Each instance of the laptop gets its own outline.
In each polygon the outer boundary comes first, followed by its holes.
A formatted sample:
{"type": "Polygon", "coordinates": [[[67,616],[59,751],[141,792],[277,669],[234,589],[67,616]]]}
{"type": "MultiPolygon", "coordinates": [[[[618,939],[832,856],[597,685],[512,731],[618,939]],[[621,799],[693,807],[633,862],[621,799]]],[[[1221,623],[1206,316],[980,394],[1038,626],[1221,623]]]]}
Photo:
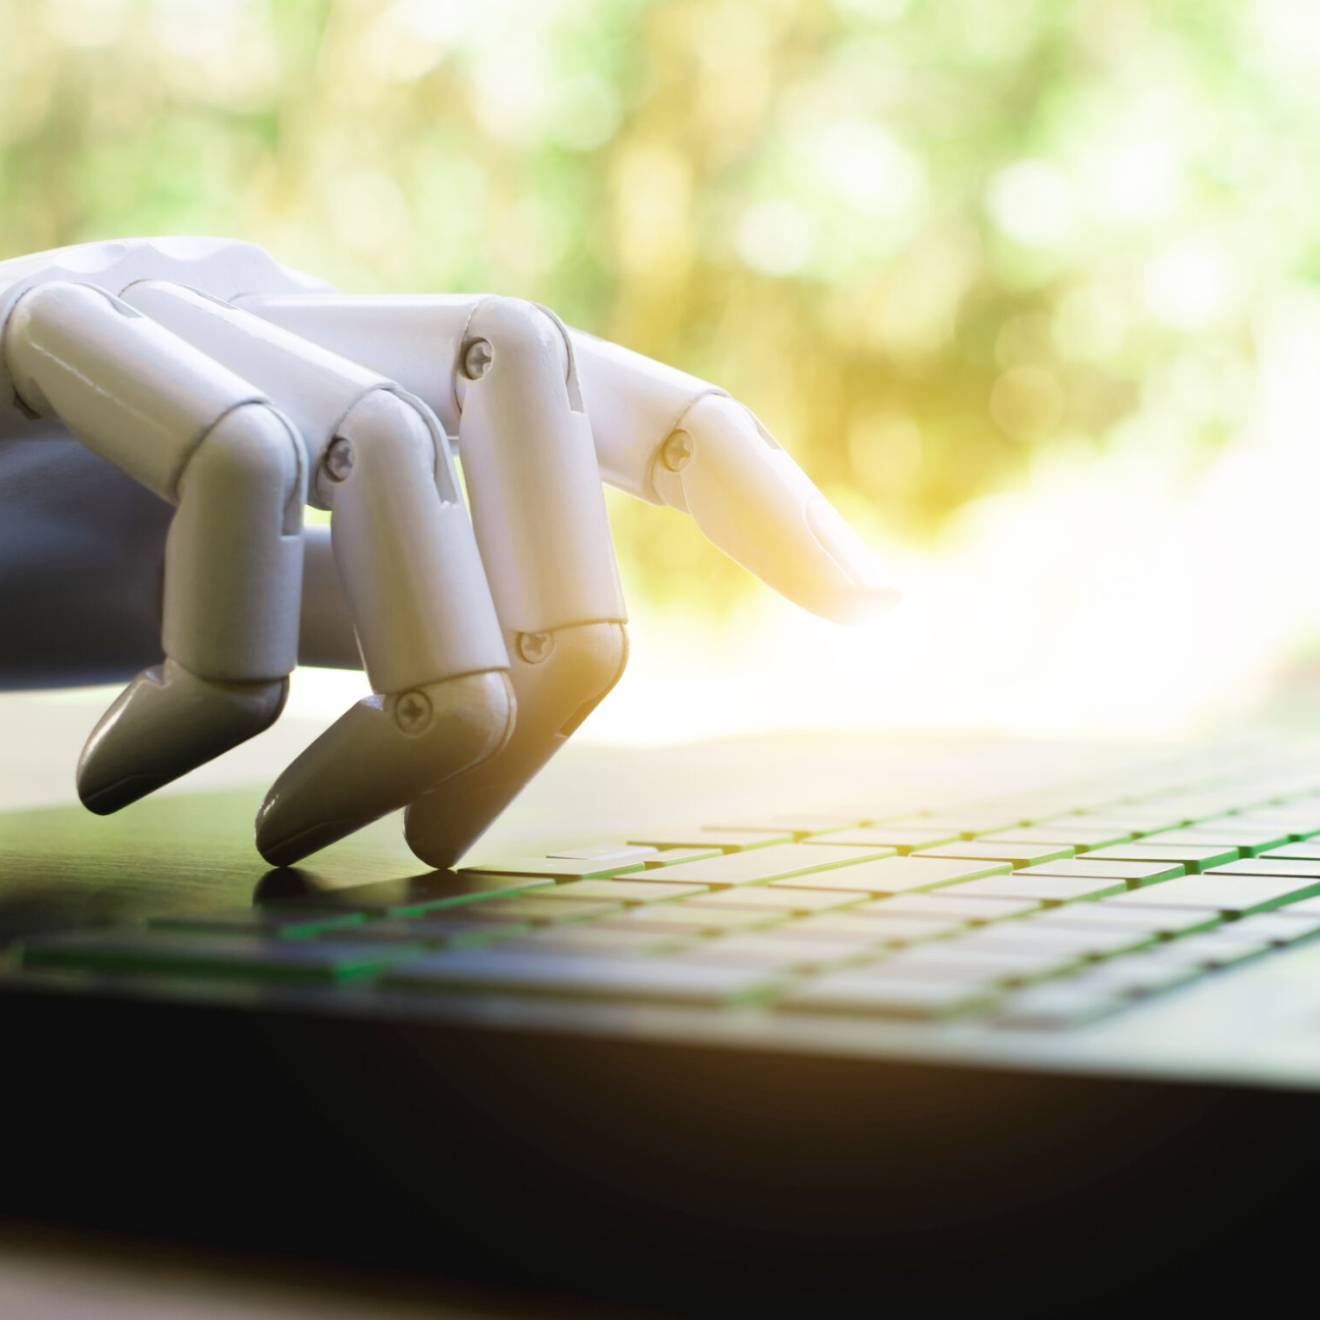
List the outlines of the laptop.
{"type": "MultiPolygon", "coordinates": [[[[1285,1271],[1310,1231],[1286,1206],[1315,1170],[1320,1066],[1320,743],[1274,735],[1151,745],[875,735],[768,737],[648,750],[572,747],[540,777],[460,871],[426,871],[389,819],[289,870],[268,870],[250,844],[260,782],[169,792],[106,820],[60,802],[0,814],[0,885],[10,1133],[1,1203],[8,1215],[267,1250],[281,1255],[489,1279],[682,1314],[827,1307],[864,1288],[875,1303],[936,1296],[947,1306],[1008,1298],[1018,1314],[1062,1314],[1187,1288],[1261,1249],[1285,1271]]],[[[3,753],[10,773],[67,759],[68,747],[26,736],[3,753]]]]}

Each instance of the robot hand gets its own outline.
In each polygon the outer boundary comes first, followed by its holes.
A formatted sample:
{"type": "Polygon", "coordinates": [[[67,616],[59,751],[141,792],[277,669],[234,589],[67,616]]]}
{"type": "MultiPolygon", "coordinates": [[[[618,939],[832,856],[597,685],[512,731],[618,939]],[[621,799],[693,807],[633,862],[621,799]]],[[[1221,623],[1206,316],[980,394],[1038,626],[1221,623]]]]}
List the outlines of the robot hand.
{"type": "Polygon", "coordinates": [[[304,751],[275,782],[257,816],[257,847],[271,864],[287,865],[401,806],[412,850],[437,868],[453,864],[616,683],[626,660],[625,616],[599,480],[691,514],[711,541],[794,601],[823,615],[848,620],[886,597],[867,550],[753,415],[712,385],[574,330],[530,303],[494,296],[347,296],[280,266],[253,246],[221,240],[163,239],[82,245],[0,264],[0,520],[20,534],[38,505],[48,517],[18,549],[0,552],[0,581],[38,583],[51,600],[79,599],[71,584],[94,581],[87,607],[53,627],[24,627],[20,601],[0,666],[17,673],[22,652],[76,673],[82,627],[122,612],[158,617],[164,660],[141,669],[97,723],[78,763],[78,793],[92,811],[110,813],[262,731],[278,717],[299,654],[310,663],[342,663],[359,651],[373,690],[304,751]],[[331,511],[331,534],[301,527],[304,503],[331,511]],[[143,568],[117,577],[107,569],[129,542],[143,568]],[[471,519],[456,476],[446,434],[457,435],[471,519]],[[163,591],[151,590],[163,546],[163,591]]]}

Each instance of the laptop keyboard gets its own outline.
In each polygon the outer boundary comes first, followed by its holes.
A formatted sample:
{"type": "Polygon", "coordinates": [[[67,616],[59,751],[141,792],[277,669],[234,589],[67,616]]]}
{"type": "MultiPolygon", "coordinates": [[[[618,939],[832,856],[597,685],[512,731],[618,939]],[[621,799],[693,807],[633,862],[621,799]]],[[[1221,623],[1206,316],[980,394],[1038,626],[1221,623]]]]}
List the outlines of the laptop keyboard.
{"type": "Polygon", "coordinates": [[[997,1027],[1050,1031],[1087,1025],[1320,934],[1320,785],[1295,778],[1222,779],[1123,798],[1059,790],[877,820],[861,810],[724,821],[492,864],[244,909],[162,918],[142,925],[32,938],[14,951],[23,972],[285,983],[326,987],[328,993],[525,997],[669,1004],[714,1009],[915,1020],[972,1019],[997,1027]]]}

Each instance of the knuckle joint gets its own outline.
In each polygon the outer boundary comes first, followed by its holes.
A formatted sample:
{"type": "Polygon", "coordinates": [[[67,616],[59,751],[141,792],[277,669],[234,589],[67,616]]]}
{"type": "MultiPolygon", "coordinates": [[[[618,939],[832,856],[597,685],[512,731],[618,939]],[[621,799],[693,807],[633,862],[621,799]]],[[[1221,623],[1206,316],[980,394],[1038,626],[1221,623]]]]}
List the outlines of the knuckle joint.
{"type": "Polygon", "coordinates": [[[492,295],[481,302],[469,322],[468,339],[482,338],[490,341],[497,355],[501,353],[527,354],[553,358],[565,371],[568,365],[569,348],[562,326],[554,316],[538,305],[523,299],[492,295]]]}
{"type": "Polygon", "coordinates": [[[205,433],[186,463],[180,477],[180,484],[195,477],[224,480],[265,489],[278,488],[288,500],[300,495],[304,465],[301,445],[292,427],[273,406],[267,403],[249,403],[240,405],[226,413],[205,433]]]}

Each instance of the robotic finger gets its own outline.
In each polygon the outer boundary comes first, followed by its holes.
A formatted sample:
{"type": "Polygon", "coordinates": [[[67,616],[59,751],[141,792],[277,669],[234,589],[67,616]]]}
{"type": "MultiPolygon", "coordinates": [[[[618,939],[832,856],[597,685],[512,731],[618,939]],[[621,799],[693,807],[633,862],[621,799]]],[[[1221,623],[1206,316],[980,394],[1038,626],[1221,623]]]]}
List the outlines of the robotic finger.
{"type": "MultiPolygon", "coordinates": [[[[849,621],[895,601],[875,558],[796,463],[751,412],[713,384],[628,349],[577,330],[568,331],[572,384],[589,417],[599,473],[607,482],[643,500],[689,513],[712,542],[778,591],[810,611],[849,621]]],[[[328,292],[269,292],[240,300],[261,317],[382,370],[424,399],[462,440],[458,397],[463,385],[461,355],[475,341],[465,318],[475,315],[472,308],[505,301],[462,296],[350,295],[328,292]]]]}
{"type": "Polygon", "coordinates": [[[717,387],[614,344],[574,331],[574,352],[591,412],[602,469],[609,481],[648,501],[689,513],[709,540],[778,592],[810,611],[841,621],[854,621],[896,600],[871,552],[753,413],[717,387]]]}
{"type": "Polygon", "coordinates": [[[605,508],[595,442],[569,334],[555,316],[525,301],[491,296],[408,296],[357,298],[329,294],[244,296],[240,304],[276,326],[384,371],[416,392],[456,431],[478,545],[504,634],[517,703],[517,725],[500,753],[427,792],[407,810],[406,833],[412,850],[434,866],[447,866],[459,859],[616,683],[626,663],[625,612],[605,508]]]}
{"type": "Polygon", "coordinates": [[[518,707],[517,727],[501,753],[421,797],[406,813],[406,836],[415,853],[434,866],[453,865],[618,682],[626,661],[625,611],[590,428],[562,325],[544,310],[517,300],[493,297],[481,300],[467,319],[456,379],[459,441],[477,538],[507,644],[518,707]]]}
{"type": "Polygon", "coordinates": [[[19,301],[5,327],[2,356],[19,398],[30,413],[58,418],[77,438],[177,508],[166,541],[162,644],[165,661],[140,673],[101,718],[84,748],[78,771],[78,793],[95,812],[112,812],[263,730],[279,715],[296,658],[298,602],[302,567],[301,520],[306,478],[303,450],[291,426],[258,389],[100,289],[56,280],[36,287],[19,301]]]}
{"type": "Polygon", "coordinates": [[[125,293],[133,304],[222,363],[241,364],[268,385],[302,430],[312,473],[310,501],[331,511],[333,556],[374,695],[357,704],[299,756],[278,779],[258,812],[257,847],[272,864],[289,865],[491,756],[506,742],[514,723],[514,702],[506,674],[508,660],[443,431],[424,403],[400,392],[390,381],[242,311],[180,286],[153,282],[134,285],[125,293]]]}

